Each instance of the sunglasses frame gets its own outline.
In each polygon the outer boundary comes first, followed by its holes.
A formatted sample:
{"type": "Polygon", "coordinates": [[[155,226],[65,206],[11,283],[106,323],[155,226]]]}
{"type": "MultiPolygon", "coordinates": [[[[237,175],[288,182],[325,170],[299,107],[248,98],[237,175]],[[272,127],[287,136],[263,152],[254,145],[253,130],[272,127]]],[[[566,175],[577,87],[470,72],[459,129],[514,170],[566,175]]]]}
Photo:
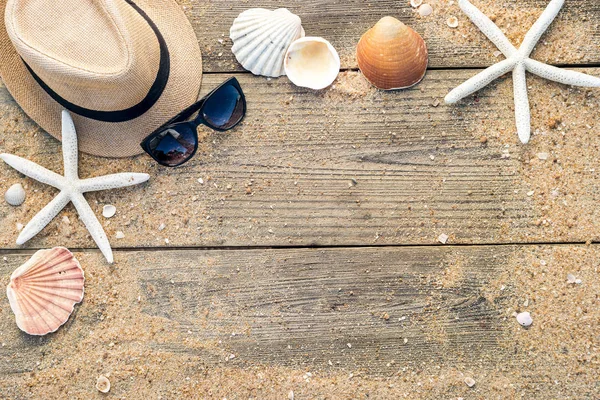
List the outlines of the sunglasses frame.
{"type": "Polygon", "coordinates": [[[245,96],[239,82],[235,77],[231,77],[222,83],[201,99],[185,109],[147,136],[140,144],[144,151],[152,157],[158,164],[168,167],[178,167],[184,164],[194,157],[198,147],[199,141],[197,131],[198,126],[204,125],[214,130],[222,132],[230,130],[236,127],[245,117],[246,111],[246,101],[245,96]],[[176,165],[168,165],[157,159],[150,148],[150,142],[153,138],[166,130],[171,129],[177,130],[176,127],[182,124],[189,124],[193,125],[193,129],[196,140],[195,141],[194,149],[190,155],[182,162],[176,165]],[[205,119],[202,111],[207,100],[218,91],[227,86],[234,86],[240,95],[243,108],[242,117],[233,125],[224,129],[213,125],[205,119]],[[197,112],[198,116],[192,120],[188,120],[197,112]]]}

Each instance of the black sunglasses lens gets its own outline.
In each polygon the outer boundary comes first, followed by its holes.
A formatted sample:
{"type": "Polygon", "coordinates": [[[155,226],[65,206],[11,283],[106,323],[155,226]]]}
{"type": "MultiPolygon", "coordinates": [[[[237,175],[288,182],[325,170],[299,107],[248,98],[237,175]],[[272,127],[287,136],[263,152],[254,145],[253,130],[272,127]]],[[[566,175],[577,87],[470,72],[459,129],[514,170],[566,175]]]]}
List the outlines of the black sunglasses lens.
{"type": "Polygon", "coordinates": [[[197,136],[194,126],[188,123],[180,123],[167,128],[154,136],[148,141],[147,146],[154,158],[162,164],[173,167],[181,164],[190,158],[193,154],[197,145],[197,136]]]}
{"type": "Polygon", "coordinates": [[[204,119],[212,126],[221,129],[228,129],[240,122],[244,115],[244,103],[243,96],[235,86],[231,85],[226,85],[211,95],[206,101],[202,110],[204,119]]]}

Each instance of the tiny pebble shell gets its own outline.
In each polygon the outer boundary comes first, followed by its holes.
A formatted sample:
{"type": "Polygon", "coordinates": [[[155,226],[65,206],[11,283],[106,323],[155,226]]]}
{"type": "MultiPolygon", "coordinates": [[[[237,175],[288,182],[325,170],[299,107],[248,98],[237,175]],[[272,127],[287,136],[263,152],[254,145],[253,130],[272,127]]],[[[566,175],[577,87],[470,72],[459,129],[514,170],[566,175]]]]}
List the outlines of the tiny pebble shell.
{"type": "Polygon", "coordinates": [[[98,377],[98,378],[95,386],[97,390],[103,393],[108,393],[110,390],[110,386],[111,388],[110,382],[108,378],[102,375],[98,377]]]}
{"type": "Polygon", "coordinates": [[[474,379],[470,377],[466,377],[464,380],[465,384],[469,387],[473,387],[475,384],[476,383],[474,379]]]}
{"type": "Polygon", "coordinates": [[[446,22],[447,24],[450,28],[454,28],[458,27],[458,19],[454,16],[450,16],[447,20],[446,22]]]}
{"type": "Polygon", "coordinates": [[[5,199],[7,203],[13,206],[18,206],[22,204],[25,200],[26,195],[25,191],[23,187],[20,183],[16,183],[7,190],[5,194],[5,199]]]}
{"type": "Polygon", "coordinates": [[[410,3],[413,8],[415,8],[419,7],[422,3],[423,0],[410,0],[410,3]]]}
{"type": "Polygon", "coordinates": [[[567,281],[572,284],[576,282],[576,278],[573,274],[569,273],[567,276],[567,281]]]}
{"type": "Polygon", "coordinates": [[[105,205],[104,204],[102,213],[105,218],[109,218],[113,217],[116,213],[116,207],[113,205],[108,204],[110,205],[105,205]]]}
{"type": "Polygon", "coordinates": [[[527,327],[531,325],[533,321],[529,312],[523,312],[518,314],[517,314],[516,318],[518,323],[523,326],[527,327]]]}
{"type": "Polygon", "coordinates": [[[438,241],[443,244],[446,244],[448,242],[449,236],[445,234],[440,234],[438,238],[438,241]]]}
{"type": "Polygon", "coordinates": [[[116,237],[117,239],[121,239],[125,237],[124,233],[121,231],[117,231],[116,233],[116,237]]]}
{"type": "Polygon", "coordinates": [[[419,14],[421,17],[425,17],[431,15],[433,11],[433,9],[431,5],[427,4],[422,4],[419,8],[418,10],[419,14]]]}

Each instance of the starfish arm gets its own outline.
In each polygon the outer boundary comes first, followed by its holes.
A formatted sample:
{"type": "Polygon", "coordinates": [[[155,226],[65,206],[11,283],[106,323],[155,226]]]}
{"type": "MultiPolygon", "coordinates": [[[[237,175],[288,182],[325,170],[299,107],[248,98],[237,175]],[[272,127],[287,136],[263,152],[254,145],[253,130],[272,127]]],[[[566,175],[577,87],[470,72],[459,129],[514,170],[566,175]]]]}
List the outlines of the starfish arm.
{"type": "Polygon", "coordinates": [[[68,111],[64,110],[62,112],[62,132],[61,136],[62,144],[62,149],[64,164],[64,175],[67,180],[72,181],[78,180],[78,148],[76,132],[72,118],[68,111]]]}
{"type": "Polygon", "coordinates": [[[117,173],[119,174],[114,174],[91,178],[80,181],[80,188],[82,192],[98,191],[118,188],[136,185],[147,181],[151,177],[147,174],[143,173],[117,173]]]}
{"type": "Polygon", "coordinates": [[[563,69],[542,63],[532,59],[527,59],[525,62],[526,69],[530,72],[543,78],[564,84],[576,86],[589,87],[600,87],[600,78],[593,76],[570,70],[563,69]]]}
{"type": "Polygon", "coordinates": [[[527,33],[518,51],[526,57],[528,57],[531,53],[541,37],[556,17],[563,5],[565,0],[552,0],[544,11],[527,33]]]}
{"type": "Polygon", "coordinates": [[[516,62],[511,59],[507,59],[495,64],[481,72],[454,89],[445,97],[445,102],[448,104],[453,104],[466,97],[472,94],[486,86],[496,79],[505,74],[514,68],[516,62]]]}
{"type": "Polygon", "coordinates": [[[469,18],[485,35],[488,39],[494,43],[497,47],[507,58],[513,55],[517,50],[510,42],[499,28],[484,14],[477,8],[467,0],[459,0],[458,3],[460,7],[469,18]]]}
{"type": "Polygon", "coordinates": [[[10,154],[2,153],[0,157],[3,161],[19,172],[42,183],[47,184],[59,189],[62,189],[64,185],[64,177],[61,176],[33,162],[23,158],[10,154]]]}
{"type": "Polygon", "coordinates": [[[531,125],[530,107],[528,98],[525,66],[521,64],[516,67],[513,72],[514,97],[515,103],[515,113],[518,136],[522,143],[527,144],[530,139],[531,125]]]}
{"type": "Polygon", "coordinates": [[[16,242],[18,245],[22,245],[36,235],[69,203],[70,199],[69,195],[62,190],[57,196],[33,217],[30,221],[23,229],[19,235],[16,242]]]}
{"type": "Polygon", "coordinates": [[[109,241],[103,228],[91,208],[82,194],[78,193],[73,195],[72,200],[80,218],[84,224],[100,250],[109,263],[113,263],[113,256],[109,241]]]}

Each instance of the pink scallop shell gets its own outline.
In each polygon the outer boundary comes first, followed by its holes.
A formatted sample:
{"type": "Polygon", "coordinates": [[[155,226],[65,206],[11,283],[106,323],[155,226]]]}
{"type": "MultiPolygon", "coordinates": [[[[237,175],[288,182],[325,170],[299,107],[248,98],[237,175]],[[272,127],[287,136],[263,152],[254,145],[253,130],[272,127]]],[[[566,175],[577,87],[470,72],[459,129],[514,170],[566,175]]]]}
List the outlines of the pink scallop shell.
{"type": "Polygon", "coordinates": [[[19,328],[30,335],[43,335],[55,331],[66,322],[73,311],[75,304],[82,301],[84,293],[84,273],[79,263],[68,249],[61,247],[57,247],[50,249],[37,251],[27,262],[13,272],[10,283],[7,288],[7,295],[19,328]]]}

